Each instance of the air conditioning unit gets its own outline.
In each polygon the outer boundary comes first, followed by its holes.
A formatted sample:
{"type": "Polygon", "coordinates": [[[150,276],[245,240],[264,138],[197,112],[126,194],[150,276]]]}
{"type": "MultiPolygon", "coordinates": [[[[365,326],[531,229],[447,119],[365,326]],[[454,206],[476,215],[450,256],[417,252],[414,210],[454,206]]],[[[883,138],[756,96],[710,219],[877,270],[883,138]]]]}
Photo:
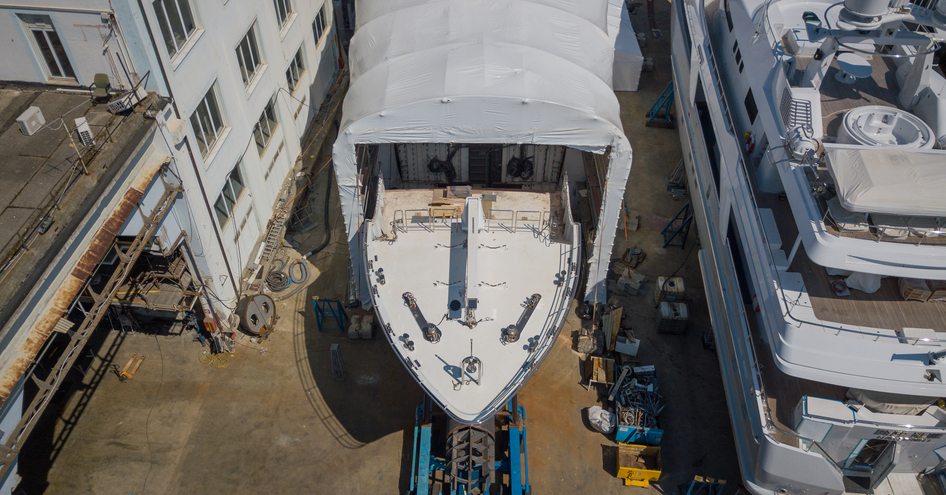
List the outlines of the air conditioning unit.
{"type": "Polygon", "coordinates": [[[134,91],[129,91],[114,99],[106,105],[106,109],[111,113],[116,114],[121,114],[126,112],[132,108],[136,104],[147,96],[147,91],[139,85],[134,91]]]}
{"type": "Polygon", "coordinates": [[[93,134],[89,125],[85,117],[75,118],[76,131],[82,144],[87,147],[94,146],[95,143],[93,134]]]}
{"type": "Polygon", "coordinates": [[[21,132],[26,135],[30,136],[37,132],[46,122],[43,114],[39,107],[34,106],[30,106],[27,110],[22,113],[16,120],[20,127],[21,132]]]}

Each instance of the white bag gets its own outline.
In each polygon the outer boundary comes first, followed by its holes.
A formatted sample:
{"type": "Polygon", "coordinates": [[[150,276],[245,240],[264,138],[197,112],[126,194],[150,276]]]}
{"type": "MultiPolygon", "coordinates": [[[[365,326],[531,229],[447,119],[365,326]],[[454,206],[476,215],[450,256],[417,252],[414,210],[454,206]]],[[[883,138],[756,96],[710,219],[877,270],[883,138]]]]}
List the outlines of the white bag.
{"type": "Polygon", "coordinates": [[[614,414],[609,411],[598,406],[592,406],[586,409],[587,418],[589,422],[595,430],[604,434],[609,435],[615,431],[616,425],[616,418],[614,414]]]}

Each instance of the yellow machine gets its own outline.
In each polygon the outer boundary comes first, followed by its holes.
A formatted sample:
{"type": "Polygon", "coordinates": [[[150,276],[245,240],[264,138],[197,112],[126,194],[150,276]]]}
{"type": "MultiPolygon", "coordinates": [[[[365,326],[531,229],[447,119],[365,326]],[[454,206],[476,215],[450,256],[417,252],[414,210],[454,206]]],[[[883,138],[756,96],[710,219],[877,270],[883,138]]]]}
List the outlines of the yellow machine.
{"type": "Polygon", "coordinates": [[[619,443],[617,459],[617,477],[623,479],[625,486],[634,486],[648,488],[651,482],[656,482],[661,475],[660,447],[632,444],[619,443]]]}

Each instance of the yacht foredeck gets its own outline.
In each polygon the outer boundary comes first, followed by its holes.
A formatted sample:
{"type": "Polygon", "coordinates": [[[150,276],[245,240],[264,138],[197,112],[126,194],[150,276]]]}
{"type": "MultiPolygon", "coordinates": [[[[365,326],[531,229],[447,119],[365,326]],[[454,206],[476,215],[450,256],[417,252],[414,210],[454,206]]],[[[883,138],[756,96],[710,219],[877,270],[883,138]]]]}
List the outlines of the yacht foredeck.
{"type": "Polygon", "coordinates": [[[579,260],[577,226],[566,219],[567,205],[561,207],[560,192],[546,193],[515,191],[471,191],[482,203],[485,223],[469,230],[464,221],[463,198],[443,199],[443,189],[385,190],[380,217],[371,222],[385,226],[384,235],[367,239],[366,256],[374,302],[394,349],[425,388],[453,417],[466,422],[478,422],[490,416],[521,384],[548,349],[562,323],[575,288],[579,260]],[[475,298],[475,323],[460,315],[467,309],[450,305],[475,298]],[[439,341],[429,341],[422,330],[422,320],[439,327],[439,341]],[[504,328],[519,324],[522,332],[515,341],[503,341],[504,328]],[[421,318],[408,306],[406,294],[413,298],[421,318]],[[472,356],[479,363],[473,371],[464,361],[472,356]]]}

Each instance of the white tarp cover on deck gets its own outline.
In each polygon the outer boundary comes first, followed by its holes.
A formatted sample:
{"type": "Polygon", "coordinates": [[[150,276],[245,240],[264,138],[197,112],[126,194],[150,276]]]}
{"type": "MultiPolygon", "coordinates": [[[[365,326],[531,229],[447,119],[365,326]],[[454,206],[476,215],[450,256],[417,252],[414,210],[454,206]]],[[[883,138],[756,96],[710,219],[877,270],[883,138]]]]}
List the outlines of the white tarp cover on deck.
{"type": "Polygon", "coordinates": [[[356,1],[357,28],[350,46],[351,84],[344,103],[341,130],[334,145],[333,156],[352,257],[355,288],[364,303],[371,300],[362,290],[361,229],[364,218],[355,151],[355,144],[382,143],[520,143],[560,145],[598,153],[612,147],[607,182],[587,286],[601,300],[604,296],[603,286],[631,162],[631,147],[623,132],[618,103],[611,86],[615,35],[610,19],[619,18],[624,0],[366,0],[356,1]]]}
{"type": "Polygon", "coordinates": [[[946,152],[934,150],[907,150],[883,148],[848,147],[826,144],[826,154],[828,167],[836,185],[837,193],[841,205],[849,211],[869,213],[882,213],[909,216],[946,216],[946,152]]]}

